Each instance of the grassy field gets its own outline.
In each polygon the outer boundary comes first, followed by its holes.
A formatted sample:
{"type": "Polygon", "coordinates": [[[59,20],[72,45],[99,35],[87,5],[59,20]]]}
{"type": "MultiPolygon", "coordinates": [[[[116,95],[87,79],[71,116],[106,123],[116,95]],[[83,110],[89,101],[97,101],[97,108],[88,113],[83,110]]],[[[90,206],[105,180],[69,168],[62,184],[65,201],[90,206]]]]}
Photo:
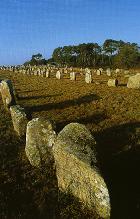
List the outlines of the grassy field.
{"type": "MultiPolygon", "coordinates": [[[[140,164],[140,150],[138,140],[140,133],[140,91],[126,88],[127,79],[120,75],[118,78],[119,82],[119,86],[115,88],[107,86],[108,77],[104,75],[102,76],[96,76],[92,84],[85,84],[83,76],[78,76],[77,81],[71,81],[67,78],[60,80],[53,78],[49,79],[35,76],[27,76],[0,71],[0,79],[11,79],[17,94],[17,103],[25,108],[31,118],[41,117],[50,118],[56,123],[56,129],[58,133],[66,124],[73,122],[78,122],[86,125],[95,137],[97,142],[97,148],[100,166],[110,193],[112,209],[111,218],[115,219],[140,218],[140,176],[139,172],[140,164]]],[[[3,107],[2,101],[0,96],[0,209],[1,219],[6,218],[10,219],[17,218],[50,218],[53,202],[51,202],[51,193],[50,176],[45,174],[34,168],[30,165],[24,153],[25,143],[25,139],[19,139],[13,129],[10,114],[3,107]]],[[[59,207],[59,214],[58,218],[73,218],[67,210],[70,207],[61,203],[59,207]]],[[[82,218],[81,215],[76,217],[74,218],[82,218]]],[[[52,178],[52,184],[55,183],[52,178]]]]}

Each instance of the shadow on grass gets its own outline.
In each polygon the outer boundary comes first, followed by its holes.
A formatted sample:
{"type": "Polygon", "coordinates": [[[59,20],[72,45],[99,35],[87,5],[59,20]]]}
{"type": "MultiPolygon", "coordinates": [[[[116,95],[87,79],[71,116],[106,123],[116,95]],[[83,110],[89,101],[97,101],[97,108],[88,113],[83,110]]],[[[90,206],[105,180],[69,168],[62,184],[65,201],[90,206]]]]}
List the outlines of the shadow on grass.
{"type": "Polygon", "coordinates": [[[68,100],[62,101],[64,102],[55,103],[51,103],[40,105],[35,106],[25,107],[30,113],[34,112],[49,111],[47,110],[57,109],[61,109],[66,108],[72,106],[79,105],[85,103],[89,103],[93,101],[98,100],[101,98],[95,94],[89,94],[91,95],[86,95],[77,99],[68,100]]]}
{"type": "Polygon", "coordinates": [[[121,83],[123,84],[118,84],[118,86],[122,87],[126,87],[127,85],[127,83],[121,83]]]}
{"type": "Polygon", "coordinates": [[[112,209],[111,216],[112,219],[127,219],[140,218],[140,173],[139,175],[140,167],[140,146],[138,143],[138,139],[140,139],[140,122],[133,122],[135,123],[130,123],[110,128],[100,133],[96,133],[96,139],[98,143],[97,147],[99,158],[98,158],[101,162],[101,168],[110,193],[112,209]],[[139,132],[135,131],[139,129],[139,132]]]}
{"type": "Polygon", "coordinates": [[[34,90],[20,90],[20,93],[27,93],[38,92],[43,91],[48,89],[49,88],[44,89],[46,88],[42,89],[34,90]]]}
{"type": "Polygon", "coordinates": [[[36,96],[27,96],[23,97],[25,96],[21,97],[23,96],[19,97],[18,95],[18,100],[26,100],[39,99],[51,97],[55,97],[63,95],[64,94],[55,94],[53,95],[44,95],[40,96],[42,95],[36,96]]]}

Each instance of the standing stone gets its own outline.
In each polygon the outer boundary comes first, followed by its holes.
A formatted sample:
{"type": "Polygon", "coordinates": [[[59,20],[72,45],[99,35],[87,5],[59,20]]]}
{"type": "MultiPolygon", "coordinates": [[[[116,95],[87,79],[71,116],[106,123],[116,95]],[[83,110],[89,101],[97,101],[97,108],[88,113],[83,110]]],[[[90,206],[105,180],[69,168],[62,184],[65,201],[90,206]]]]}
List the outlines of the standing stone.
{"type": "Polygon", "coordinates": [[[96,73],[99,77],[101,75],[101,71],[98,69],[96,73]]]}
{"type": "Polygon", "coordinates": [[[48,69],[46,72],[46,78],[50,78],[50,71],[48,69]]]}
{"type": "Polygon", "coordinates": [[[70,80],[76,80],[76,73],[74,72],[70,72],[70,80]]]}
{"type": "Polygon", "coordinates": [[[16,104],[16,102],[14,92],[14,90],[12,84],[10,80],[3,80],[2,82],[1,80],[0,86],[0,90],[2,97],[3,103],[5,107],[6,108],[11,108],[9,107],[16,104]]]}
{"type": "Polygon", "coordinates": [[[102,74],[103,72],[103,68],[99,68],[99,70],[102,74]]]}
{"type": "Polygon", "coordinates": [[[111,69],[109,67],[106,71],[107,75],[108,76],[112,76],[111,69]]]}
{"type": "Polygon", "coordinates": [[[129,77],[127,85],[128,88],[140,89],[140,73],[137,73],[136,75],[129,77]]]}
{"type": "Polygon", "coordinates": [[[91,70],[88,68],[86,68],[85,71],[85,82],[88,83],[92,83],[92,77],[91,70]]]}
{"type": "Polygon", "coordinates": [[[86,72],[85,75],[85,82],[88,83],[92,83],[92,77],[91,73],[86,72]]]}
{"type": "Polygon", "coordinates": [[[108,84],[109,87],[114,87],[118,86],[118,80],[116,79],[109,79],[107,84],[108,84]]]}
{"type": "Polygon", "coordinates": [[[63,77],[63,73],[61,71],[57,71],[56,74],[56,78],[58,79],[62,79],[63,77]]]}
{"type": "Polygon", "coordinates": [[[120,69],[117,68],[115,71],[116,74],[120,73],[120,69]]]}
{"type": "Polygon", "coordinates": [[[95,147],[96,143],[94,138],[84,125],[76,123],[72,123],[68,125],[59,133],[53,148],[56,167],[56,170],[58,182],[58,186],[61,192],[66,195],[70,195],[74,197],[82,204],[84,210],[84,207],[91,212],[94,219],[101,218],[110,218],[110,201],[107,187],[100,173],[100,172],[96,166],[97,165],[96,152],[95,147]]]}
{"type": "Polygon", "coordinates": [[[91,70],[89,68],[85,68],[85,73],[91,74],[91,70]]]}
{"type": "Polygon", "coordinates": [[[32,120],[27,124],[26,140],[26,144],[25,151],[28,158],[32,166],[38,167],[42,167],[44,164],[49,166],[52,161],[53,161],[52,150],[53,145],[56,137],[56,134],[54,130],[54,126],[52,124],[49,120],[45,120],[42,118],[36,118],[32,120]]]}
{"type": "Polygon", "coordinates": [[[14,129],[17,133],[20,136],[24,136],[26,133],[26,129],[28,121],[26,114],[24,110],[25,109],[21,107],[18,105],[14,105],[16,106],[11,106],[10,109],[12,120],[14,128],[14,129]]]}

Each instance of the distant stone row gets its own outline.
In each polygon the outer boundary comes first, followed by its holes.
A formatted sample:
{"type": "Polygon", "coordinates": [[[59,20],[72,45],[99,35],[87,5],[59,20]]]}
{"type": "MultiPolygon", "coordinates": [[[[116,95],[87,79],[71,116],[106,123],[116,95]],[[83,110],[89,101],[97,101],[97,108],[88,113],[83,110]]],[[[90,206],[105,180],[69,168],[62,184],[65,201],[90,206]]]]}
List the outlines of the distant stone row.
{"type": "MultiPolygon", "coordinates": [[[[11,82],[8,80],[6,81],[2,81],[0,86],[2,98],[6,109],[10,110],[14,129],[19,136],[26,136],[26,142],[25,151],[26,155],[29,160],[31,165],[44,171],[47,172],[51,170],[55,170],[55,174],[58,182],[52,190],[58,195],[53,196],[61,198],[65,203],[65,196],[60,197],[60,194],[71,195],[76,198],[82,206],[90,211],[91,216],[89,217],[94,219],[101,218],[110,218],[110,210],[111,212],[109,192],[98,166],[97,156],[96,149],[96,142],[94,138],[89,131],[84,125],[76,123],[71,123],[64,127],[62,131],[57,134],[55,130],[55,124],[48,119],[36,118],[29,121],[23,108],[16,104],[16,102],[11,82]]],[[[56,207],[54,206],[54,212],[56,207]]]]}
{"type": "MultiPolygon", "coordinates": [[[[127,86],[129,88],[134,88],[139,89],[140,87],[140,78],[139,73],[135,74],[128,71],[124,71],[121,69],[112,70],[109,68],[105,69],[107,70],[105,71],[101,68],[94,70],[96,69],[91,69],[87,68],[83,69],[82,68],[77,70],[78,69],[70,68],[60,68],[45,66],[38,66],[40,67],[35,66],[31,67],[31,66],[24,67],[26,66],[17,66],[19,67],[13,66],[10,66],[6,67],[0,67],[1,70],[8,70],[17,73],[21,73],[27,75],[31,75],[44,77],[49,78],[53,76],[54,74],[57,79],[63,79],[66,74],[70,79],[70,80],[75,81],[77,77],[79,74],[84,76],[85,78],[85,82],[89,84],[93,82],[96,74],[98,76],[102,75],[106,75],[105,74],[110,77],[116,77],[119,75],[117,74],[123,73],[124,75],[124,77],[128,77],[128,81],[127,86]]],[[[119,81],[115,78],[110,78],[107,83],[107,84],[110,88],[112,86],[114,87],[118,86],[119,81]]]]}

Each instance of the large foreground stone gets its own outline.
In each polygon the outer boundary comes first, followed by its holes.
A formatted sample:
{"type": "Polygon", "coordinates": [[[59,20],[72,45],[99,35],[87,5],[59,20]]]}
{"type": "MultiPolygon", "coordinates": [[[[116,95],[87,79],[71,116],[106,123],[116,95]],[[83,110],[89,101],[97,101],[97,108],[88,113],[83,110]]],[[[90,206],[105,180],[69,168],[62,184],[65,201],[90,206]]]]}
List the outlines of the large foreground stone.
{"type": "Polygon", "coordinates": [[[16,102],[14,92],[14,90],[12,84],[10,80],[3,80],[2,82],[1,80],[0,86],[0,90],[2,97],[3,103],[5,107],[6,108],[11,108],[9,107],[16,104],[16,102]]]}
{"type": "Polygon", "coordinates": [[[11,106],[10,109],[12,120],[14,128],[14,129],[18,134],[20,136],[24,136],[26,133],[26,129],[28,121],[26,114],[24,110],[25,109],[21,107],[18,105],[14,105],[16,106],[11,106]]]}
{"type": "Polygon", "coordinates": [[[57,139],[53,148],[55,161],[56,165],[56,170],[59,188],[62,193],[74,196],[81,203],[83,207],[89,210],[92,214],[94,219],[99,218],[110,218],[110,201],[109,197],[108,190],[105,183],[96,166],[97,162],[96,157],[96,152],[95,147],[96,143],[94,138],[84,125],[76,123],[71,123],[64,128],[58,135],[57,139]]]}
{"type": "Polygon", "coordinates": [[[52,152],[52,148],[55,141],[56,135],[55,130],[54,132],[54,127],[50,121],[49,120],[45,120],[42,118],[36,118],[32,120],[27,124],[26,140],[26,144],[25,151],[28,158],[32,166],[38,167],[42,167],[44,164],[49,166],[53,159],[52,152]]]}
{"type": "Polygon", "coordinates": [[[137,74],[133,76],[129,77],[127,85],[128,88],[140,89],[140,73],[137,74]]]}

